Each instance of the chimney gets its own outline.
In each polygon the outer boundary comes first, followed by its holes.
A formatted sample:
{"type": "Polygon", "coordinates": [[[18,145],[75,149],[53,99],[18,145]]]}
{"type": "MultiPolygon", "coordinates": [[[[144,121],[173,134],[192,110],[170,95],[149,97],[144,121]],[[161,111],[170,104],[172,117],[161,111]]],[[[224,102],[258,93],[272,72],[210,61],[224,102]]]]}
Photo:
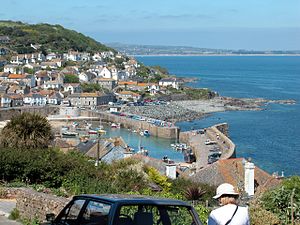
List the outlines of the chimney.
{"type": "Polygon", "coordinates": [[[244,187],[245,191],[248,195],[249,196],[253,196],[254,194],[254,167],[255,169],[254,163],[253,163],[250,161],[246,161],[245,164],[245,178],[244,187]]]}
{"type": "Polygon", "coordinates": [[[172,179],[176,179],[176,164],[167,164],[166,167],[166,176],[172,179]]]}

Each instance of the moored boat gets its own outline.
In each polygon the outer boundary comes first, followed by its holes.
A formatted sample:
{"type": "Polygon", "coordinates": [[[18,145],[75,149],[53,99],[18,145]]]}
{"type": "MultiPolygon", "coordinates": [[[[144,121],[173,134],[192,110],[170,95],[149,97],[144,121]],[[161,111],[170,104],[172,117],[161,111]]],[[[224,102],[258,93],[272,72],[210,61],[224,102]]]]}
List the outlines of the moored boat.
{"type": "Polygon", "coordinates": [[[111,126],[111,128],[120,128],[120,123],[112,123],[111,126]]]}
{"type": "Polygon", "coordinates": [[[75,137],[79,134],[77,132],[67,131],[66,131],[62,133],[62,136],[65,137],[75,137]]]}
{"type": "Polygon", "coordinates": [[[140,134],[142,136],[144,136],[149,137],[150,136],[150,132],[147,130],[143,130],[145,131],[141,131],[140,134]]]}

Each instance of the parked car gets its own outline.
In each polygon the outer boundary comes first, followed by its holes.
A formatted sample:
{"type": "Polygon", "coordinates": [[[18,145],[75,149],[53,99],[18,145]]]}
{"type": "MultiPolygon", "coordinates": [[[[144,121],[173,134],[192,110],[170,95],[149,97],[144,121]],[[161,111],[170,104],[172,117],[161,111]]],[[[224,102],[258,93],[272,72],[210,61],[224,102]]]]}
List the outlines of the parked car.
{"type": "Polygon", "coordinates": [[[55,214],[47,214],[46,218],[49,224],[58,225],[58,224],[73,225],[142,225],[180,225],[184,224],[191,225],[200,225],[202,224],[194,208],[187,203],[183,201],[159,198],[154,198],[147,196],[125,195],[111,195],[84,195],[74,196],[73,198],[58,215],[55,219],[55,214]]]}

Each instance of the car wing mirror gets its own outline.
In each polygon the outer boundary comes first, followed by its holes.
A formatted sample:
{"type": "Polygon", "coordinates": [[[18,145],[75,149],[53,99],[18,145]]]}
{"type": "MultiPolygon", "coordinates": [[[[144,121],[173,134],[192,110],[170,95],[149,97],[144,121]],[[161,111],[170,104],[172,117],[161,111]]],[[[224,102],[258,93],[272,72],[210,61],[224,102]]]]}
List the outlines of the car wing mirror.
{"type": "Polygon", "coordinates": [[[54,222],[55,218],[55,214],[53,213],[49,213],[47,214],[46,215],[46,221],[51,223],[52,224],[54,222]]]}

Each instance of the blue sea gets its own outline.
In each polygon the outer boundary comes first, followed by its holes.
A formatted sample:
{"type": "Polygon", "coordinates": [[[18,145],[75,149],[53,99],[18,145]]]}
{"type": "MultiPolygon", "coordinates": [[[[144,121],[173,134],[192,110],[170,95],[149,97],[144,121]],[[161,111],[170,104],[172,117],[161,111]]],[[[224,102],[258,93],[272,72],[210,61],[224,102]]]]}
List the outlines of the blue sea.
{"type": "Polygon", "coordinates": [[[270,173],[284,171],[285,175],[300,175],[300,57],[288,56],[187,56],[147,56],[143,57],[135,57],[140,61],[147,65],[159,65],[168,69],[171,74],[182,77],[194,77],[199,79],[196,82],[188,84],[193,87],[204,87],[216,91],[222,96],[226,96],[244,98],[263,98],[275,100],[284,99],[294,99],[297,103],[294,105],[288,105],[270,104],[265,106],[263,111],[236,111],[215,113],[204,119],[187,122],[182,122],[177,124],[183,130],[188,130],[192,128],[203,128],[217,123],[226,122],[229,124],[230,137],[237,146],[237,157],[252,158],[253,162],[260,167],[270,173]]]}

